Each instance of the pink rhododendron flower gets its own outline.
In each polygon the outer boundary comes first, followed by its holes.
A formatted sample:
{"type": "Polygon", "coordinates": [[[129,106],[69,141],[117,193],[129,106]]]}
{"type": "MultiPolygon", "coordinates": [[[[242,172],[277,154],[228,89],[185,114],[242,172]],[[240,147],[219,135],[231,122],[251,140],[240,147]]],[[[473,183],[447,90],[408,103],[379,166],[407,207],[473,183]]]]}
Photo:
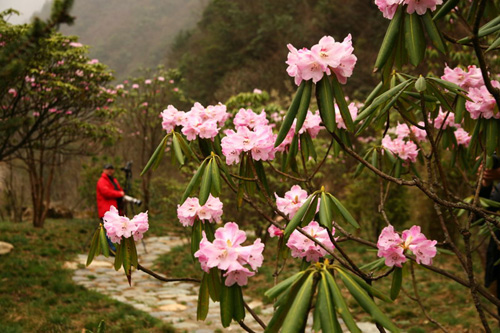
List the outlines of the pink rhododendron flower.
{"type": "Polygon", "coordinates": [[[418,154],[418,147],[414,142],[410,141],[405,141],[399,138],[392,140],[388,134],[382,139],[382,146],[387,149],[400,158],[404,161],[409,161],[415,164],[418,154]]]}
{"type": "Polygon", "coordinates": [[[234,118],[233,122],[236,127],[245,126],[251,129],[261,126],[268,125],[269,121],[267,120],[265,111],[262,111],[258,116],[253,110],[249,109],[245,109],[241,108],[238,112],[234,118]]]}
{"type": "MultiPolygon", "coordinates": [[[[311,262],[317,262],[321,257],[325,256],[328,252],[317,244],[296,230],[291,235],[286,245],[291,249],[291,256],[298,258],[305,258],[306,261],[311,262]]],[[[328,235],[328,230],[320,226],[316,221],[311,221],[303,230],[330,249],[333,250],[334,246],[328,235]]],[[[332,236],[336,230],[332,227],[332,236]]]]}
{"type": "Polygon", "coordinates": [[[443,112],[440,108],[438,115],[434,120],[434,127],[437,129],[445,129],[449,127],[453,127],[457,128],[461,126],[460,125],[455,123],[455,118],[453,113],[443,112]]]}
{"type": "Polygon", "coordinates": [[[256,271],[263,264],[263,255],[264,245],[259,238],[252,245],[246,246],[241,245],[246,239],[246,235],[244,231],[240,230],[237,224],[233,222],[227,222],[224,227],[216,230],[215,234],[215,238],[212,243],[207,240],[205,232],[200,243],[200,248],[194,255],[200,262],[202,268],[206,273],[211,268],[217,267],[220,270],[224,271],[225,285],[230,286],[236,283],[241,286],[246,285],[248,281],[249,276],[256,274],[244,265],[249,265],[252,270],[256,271]]]}
{"type": "MultiPolygon", "coordinates": [[[[346,129],[346,127],[343,119],[341,115],[340,110],[337,104],[335,104],[335,113],[337,128],[342,129],[346,129]]],[[[358,109],[354,102],[353,102],[348,105],[349,112],[353,121],[356,119],[358,113],[358,109]]]]}
{"type": "Polygon", "coordinates": [[[229,115],[226,110],[226,106],[219,103],[218,105],[211,105],[206,108],[199,103],[195,103],[189,112],[186,112],[182,121],[182,132],[190,141],[194,140],[198,137],[205,139],[214,139],[218,134],[221,127],[229,117],[229,115]]]}
{"type": "Polygon", "coordinates": [[[144,234],[149,228],[147,212],[136,215],[131,220],[125,216],[120,216],[118,210],[113,206],[111,206],[109,211],[104,214],[103,220],[107,235],[113,243],[120,243],[122,238],[129,238],[133,236],[135,241],[142,239],[144,234]]]}
{"type": "Polygon", "coordinates": [[[283,198],[279,197],[275,192],[276,204],[279,211],[280,211],[286,215],[291,219],[296,213],[307,199],[309,194],[298,185],[294,185],[290,190],[286,192],[283,198]]]}
{"type": "Polygon", "coordinates": [[[427,239],[424,234],[422,234],[419,226],[413,226],[409,229],[402,232],[402,238],[395,232],[393,226],[388,226],[383,229],[380,235],[377,243],[378,253],[378,257],[385,257],[385,264],[390,267],[394,266],[401,267],[403,263],[405,263],[407,259],[404,254],[405,250],[410,250],[415,254],[417,263],[421,264],[432,265],[432,259],[436,254],[436,247],[437,241],[432,241],[427,239]]]}
{"type": "MultiPolygon", "coordinates": [[[[416,140],[420,142],[422,141],[426,141],[427,139],[427,134],[425,130],[413,125],[410,128],[410,129],[414,136],[416,140]]],[[[419,122],[418,125],[422,127],[426,126],[425,125],[424,122],[419,122]]]]}
{"type": "Polygon", "coordinates": [[[284,234],[283,230],[273,225],[272,225],[268,228],[268,232],[271,238],[278,237],[284,236],[282,235],[284,234]]]}
{"type": "MultiPolygon", "coordinates": [[[[318,110],[314,113],[308,111],[303,125],[301,129],[299,130],[299,134],[302,134],[306,132],[314,139],[324,127],[320,125],[322,121],[318,110]]],[[[290,129],[282,143],[277,147],[276,146],[276,151],[282,152],[286,150],[286,149],[291,143],[295,134],[296,125],[296,121],[295,119],[290,129]]]]}
{"type": "MultiPolygon", "coordinates": [[[[470,88],[468,96],[472,101],[466,101],[466,108],[470,113],[471,119],[477,119],[481,117],[488,119],[492,118],[500,119],[500,114],[494,98],[489,92],[484,85],[479,88],[470,88]]],[[[497,81],[491,81],[492,85],[496,88],[500,88],[500,83],[497,81]]]]}
{"type": "Polygon", "coordinates": [[[407,13],[409,14],[413,14],[415,12],[420,15],[424,15],[429,8],[431,11],[435,11],[437,5],[441,5],[443,2],[443,0],[405,0],[404,3],[408,5],[407,9],[407,13]]]}
{"type": "Polygon", "coordinates": [[[133,84],[132,87],[132,89],[139,89],[139,84],[133,84]]]}
{"type": "Polygon", "coordinates": [[[163,76],[159,76],[157,79],[157,80],[162,82],[166,80],[165,79],[163,76]]]}
{"type": "Polygon", "coordinates": [[[375,0],[375,3],[383,14],[384,17],[388,19],[392,19],[399,5],[400,3],[401,5],[402,0],[375,0]]]}
{"type": "Polygon", "coordinates": [[[222,151],[226,158],[226,162],[228,165],[239,162],[241,153],[246,152],[250,152],[254,160],[270,160],[274,159],[276,150],[274,147],[274,143],[277,135],[273,134],[271,126],[265,125],[256,126],[253,130],[252,130],[245,126],[237,127],[236,132],[232,130],[228,130],[225,132],[226,136],[221,141],[222,151]]]}
{"type": "Polygon", "coordinates": [[[10,94],[14,97],[18,96],[17,95],[17,91],[13,88],[11,88],[8,90],[8,94],[10,94]]]}
{"type": "Polygon", "coordinates": [[[147,85],[151,84],[152,81],[150,79],[146,79],[144,83],[147,85]]]}
{"type": "Polygon", "coordinates": [[[298,50],[290,44],[287,45],[289,52],[286,63],[288,64],[287,73],[296,80],[295,82],[298,86],[304,80],[311,80],[315,83],[322,79],[324,74],[329,75],[333,72],[341,83],[345,84],[348,77],[350,77],[357,60],[356,56],[352,54],[354,50],[352,46],[351,35],[348,35],[342,43],[337,42],[330,36],[326,36],[322,37],[318,44],[313,46],[310,50],[306,48],[298,50]]]}
{"type": "Polygon", "coordinates": [[[216,223],[220,222],[223,211],[223,204],[219,198],[215,198],[210,194],[205,204],[201,206],[198,198],[187,198],[183,204],[178,206],[177,211],[177,215],[182,225],[186,227],[189,226],[193,226],[194,222],[197,218],[202,221],[207,221],[211,223],[216,223]]]}
{"type": "Polygon", "coordinates": [[[441,79],[451,82],[457,85],[466,90],[468,90],[471,88],[479,88],[484,85],[484,83],[482,75],[481,70],[474,65],[468,66],[467,71],[466,71],[458,67],[451,69],[450,67],[446,66],[444,70],[444,74],[441,79]]]}
{"type": "Polygon", "coordinates": [[[462,145],[466,147],[468,147],[469,143],[470,143],[471,137],[468,132],[461,128],[458,128],[454,133],[458,145],[462,145]]]}
{"type": "Polygon", "coordinates": [[[83,44],[76,42],[70,42],[69,45],[73,47],[82,47],[83,45],[83,44]]]}
{"type": "Polygon", "coordinates": [[[262,90],[261,90],[257,88],[256,87],[253,91],[254,94],[262,94],[262,90]]]}
{"type": "Polygon", "coordinates": [[[185,116],[185,112],[179,111],[174,107],[170,105],[161,113],[161,117],[163,118],[162,124],[163,130],[164,128],[167,132],[171,132],[176,126],[180,126],[184,121],[185,116]]]}

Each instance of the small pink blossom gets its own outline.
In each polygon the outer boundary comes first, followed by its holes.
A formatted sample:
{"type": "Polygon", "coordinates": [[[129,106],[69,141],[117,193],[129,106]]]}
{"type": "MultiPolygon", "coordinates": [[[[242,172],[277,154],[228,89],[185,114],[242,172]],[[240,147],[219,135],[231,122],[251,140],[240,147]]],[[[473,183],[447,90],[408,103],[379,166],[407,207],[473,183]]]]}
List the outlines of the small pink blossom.
{"type": "MultiPolygon", "coordinates": [[[[345,123],[340,112],[340,110],[337,104],[335,104],[335,113],[337,128],[342,129],[346,129],[345,123]]],[[[353,121],[357,118],[358,110],[354,102],[353,102],[348,105],[349,112],[353,121]]]]}
{"type": "Polygon", "coordinates": [[[466,90],[468,90],[471,88],[479,88],[484,85],[484,83],[482,75],[481,70],[474,65],[470,65],[472,66],[468,66],[467,71],[465,71],[459,67],[452,69],[447,66],[444,69],[444,74],[441,79],[451,82],[457,85],[466,90]]]}
{"type": "Polygon", "coordinates": [[[147,79],[143,82],[147,85],[149,85],[153,82],[149,79],[147,79]]]}
{"type": "Polygon", "coordinates": [[[375,3],[383,14],[384,17],[388,19],[392,19],[399,5],[401,4],[402,0],[375,0],[375,3]]]}
{"type": "MultiPolygon", "coordinates": [[[[493,118],[500,119],[500,114],[494,98],[489,92],[485,85],[478,88],[471,88],[468,95],[471,100],[466,102],[466,108],[470,113],[471,119],[477,119],[481,117],[487,119],[493,118]]],[[[496,88],[500,88],[500,83],[497,81],[491,81],[492,85],[496,88]]]]}
{"type": "Polygon", "coordinates": [[[309,194],[298,185],[293,185],[291,189],[285,193],[283,198],[279,197],[275,192],[276,204],[279,211],[280,211],[286,215],[291,219],[296,213],[307,199],[309,194]]]}
{"type": "Polygon", "coordinates": [[[471,139],[471,137],[468,132],[461,128],[458,128],[454,133],[458,145],[462,145],[466,147],[468,147],[471,139]]]}
{"type": "Polygon", "coordinates": [[[223,204],[219,198],[215,198],[210,194],[205,204],[201,206],[198,198],[187,198],[183,204],[178,206],[177,213],[179,220],[184,227],[193,226],[195,220],[198,219],[201,221],[207,221],[211,223],[217,223],[221,221],[221,217],[223,213],[223,204]]]}
{"type": "Polygon", "coordinates": [[[113,206],[111,206],[109,211],[104,214],[103,220],[107,235],[113,243],[120,243],[122,238],[129,238],[133,236],[135,241],[142,239],[143,235],[149,228],[147,212],[136,215],[131,220],[125,216],[120,216],[118,210],[113,206]]]}
{"type": "Polygon", "coordinates": [[[82,47],[83,45],[83,44],[76,42],[70,42],[69,45],[73,47],[82,47]]]}
{"type": "MultiPolygon", "coordinates": [[[[306,261],[311,262],[317,262],[320,258],[325,256],[328,252],[316,243],[296,230],[291,235],[286,245],[290,248],[292,257],[299,258],[305,258],[306,261]]],[[[327,247],[328,249],[333,250],[334,246],[328,235],[328,230],[320,226],[316,221],[312,221],[307,226],[303,228],[304,231],[327,247]]],[[[332,227],[332,236],[336,230],[332,227]]]]}
{"type": "Polygon", "coordinates": [[[10,94],[14,97],[18,96],[17,95],[17,91],[13,88],[11,88],[8,90],[8,94],[10,94]]]}
{"type": "Polygon", "coordinates": [[[139,89],[139,84],[133,84],[132,87],[132,89],[139,89]]]}
{"type": "Polygon", "coordinates": [[[435,11],[437,5],[441,5],[443,2],[443,0],[405,0],[404,3],[408,5],[407,9],[407,13],[412,15],[415,11],[419,15],[424,15],[429,8],[431,12],[432,11],[435,11]]]}
{"type": "Polygon", "coordinates": [[[273,225],[271,225],[268,229],[269,236],[272,238],[276,237],[280,237],[283,236],[284,233],[283,230],[273,225]]]}
{"type": "Polygon", "coordinates": [[[387,134],[382,141],[382,146],[387,149],[400,158],[404,161],[409,161],[415,164],[418,154],[418,147],[414,142],[410,141],[405,141],[401,139],[397,138],[393,140],[387,134]]]}
{"type": "Polygon", "coordinates": [[[166,80],[165,79],[163,76],[159,76],[157,79],[157,80],[162,82],[166,80]]]}

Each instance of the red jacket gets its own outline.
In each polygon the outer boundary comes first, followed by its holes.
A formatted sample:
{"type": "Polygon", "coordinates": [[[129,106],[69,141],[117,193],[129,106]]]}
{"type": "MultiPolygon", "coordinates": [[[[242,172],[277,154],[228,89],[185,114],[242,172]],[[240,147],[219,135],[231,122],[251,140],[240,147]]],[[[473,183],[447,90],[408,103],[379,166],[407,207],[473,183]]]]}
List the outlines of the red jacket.
{"type": "Polygon", "coordinates": [[[119,209],[117,199],[123,196],[121,192],[123,191],[119,184],[117,179],[114,177],[114,182],[119,190],[116,190],[109,177],[104,173],[102,173],[100,178],[97,183],[96,192],[98,212],[99,218],[102,218],[112,205],[119,209]]]}

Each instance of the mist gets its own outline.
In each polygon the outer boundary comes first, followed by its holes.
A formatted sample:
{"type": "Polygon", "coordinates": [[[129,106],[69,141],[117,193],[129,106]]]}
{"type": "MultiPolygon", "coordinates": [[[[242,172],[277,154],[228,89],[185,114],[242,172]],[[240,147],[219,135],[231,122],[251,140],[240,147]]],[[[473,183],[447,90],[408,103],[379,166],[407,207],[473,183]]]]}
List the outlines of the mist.
{"type": "Polygon", "coordinates": [[[0,12],[10,8],[16,9],[20,12],[20,16],[14,15],[8,18],[8,22],[14,24],[20,24],[29,22],[30,19],[34,13],[40,11],[47,0],[0,0],[0,12]]]}

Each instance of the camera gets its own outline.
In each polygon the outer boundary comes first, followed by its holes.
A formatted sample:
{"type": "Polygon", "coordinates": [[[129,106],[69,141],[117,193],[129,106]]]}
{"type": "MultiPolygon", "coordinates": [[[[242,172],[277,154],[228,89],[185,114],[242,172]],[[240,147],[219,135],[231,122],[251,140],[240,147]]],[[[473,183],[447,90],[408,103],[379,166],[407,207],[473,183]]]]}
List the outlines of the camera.
{"type": "Polygon", "coordinates": [[[127,195],[126,194],[123,198],[124,201],[129,202],[138,206],[140,206],[142,203],[142,201],[133,197],[127,195]]]}

